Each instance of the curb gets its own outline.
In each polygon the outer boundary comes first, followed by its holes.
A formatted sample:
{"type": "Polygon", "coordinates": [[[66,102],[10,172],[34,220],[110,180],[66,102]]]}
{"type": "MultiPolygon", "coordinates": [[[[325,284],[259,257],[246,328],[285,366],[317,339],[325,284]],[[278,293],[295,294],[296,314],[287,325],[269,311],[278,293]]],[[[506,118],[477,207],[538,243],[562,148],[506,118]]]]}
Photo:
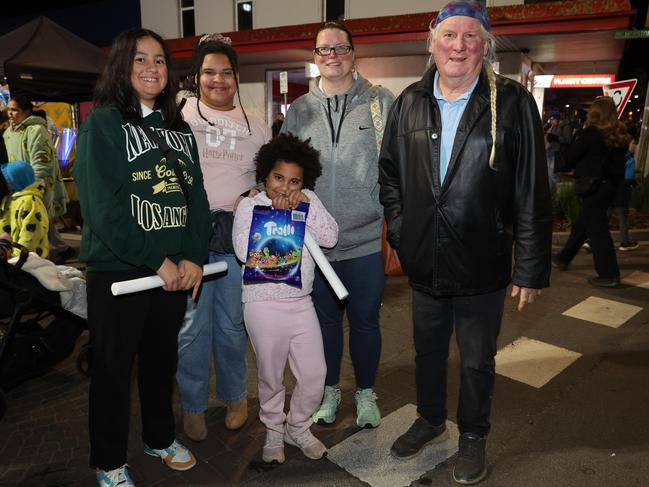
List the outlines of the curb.
{"type": "MultiPolygon", "coordinates": [[[[649,241],[649,228],[645,229],[629,229],[629,235],[632,241],[649,241]]],[[[552,236],[552,241],[553,245],[561,245],[565,244],[571,232],[554,232],[552,236]]],[[[615,230],[610,232],[614,242],[619,242],[619,231],[615,230]]]]}

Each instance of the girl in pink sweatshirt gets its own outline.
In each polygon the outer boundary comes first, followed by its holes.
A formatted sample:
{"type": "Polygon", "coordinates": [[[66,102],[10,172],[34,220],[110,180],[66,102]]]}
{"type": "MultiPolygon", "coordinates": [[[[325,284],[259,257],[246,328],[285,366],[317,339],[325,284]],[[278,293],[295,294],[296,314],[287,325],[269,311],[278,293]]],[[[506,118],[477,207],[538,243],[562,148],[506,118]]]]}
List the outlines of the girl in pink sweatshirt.
{"type": "MultiPolygon", "coordinates": [[[[260,411],[258,415],[268,430],[262,456],[264,462],[284,463],[284,443],[298,447],[310,459],[320,459],[326,454],[327,448],[310,432],[311,416],[319,405],[323,392],[326,369],[321,331],[311,296],[315,264],[309,251],[304,246],[301,265],[301,288],[281,282],[262,282],[243,285],[244,320],[257,360],[260,411]],[[284,371],[287,360],[296,381],[288,414],[284,414],[285,388],[283,382],[284,371]]],[[[305,226],[317,243],[324,247],[333,247],[337,241],[339,227],[312,190],[321,171],[318,152],[305,142],[290,134],[282,134],[260,148],[255,160],[257,181],[265,183],[265,191],[241,201],[235,213],[233,229],[233,241],[236,254],[241,261],[246,261],[253,209],[256,205],[269,206],[278,209],[295,209],[302,201],[310,204],[305,226]]]]}

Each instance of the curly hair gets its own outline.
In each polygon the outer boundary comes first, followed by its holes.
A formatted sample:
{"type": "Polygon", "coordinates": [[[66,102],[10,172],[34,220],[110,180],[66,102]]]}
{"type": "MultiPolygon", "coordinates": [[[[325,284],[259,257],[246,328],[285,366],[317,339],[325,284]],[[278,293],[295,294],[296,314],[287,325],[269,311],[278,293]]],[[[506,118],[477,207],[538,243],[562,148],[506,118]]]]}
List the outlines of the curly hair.
{"type": "Polygon", "coordinates": [[[627,132],[625,124],[618,120],[617,109],[615,103],[611,97],[605,96],[600,96],[595,99],[588,110],[585,126],[592,126],[596,127],[602,131],[606,144],[613,147],[627,147],[631,139],[631,135],[627,132]]]}
{"type": "Polygon", "coordinates": [[[176,96],[178,85],[173,74],[171,53],[164,39],[159,34],[147,29],[135,28],[119,34],[114,41],[103,71],[98,80],[96,85],[93,99],[95,107],[108,106],[113,106],[119,110],[126,121],[138,125],[142,124],[142,115],[140,103],[131,82],[131,74],[137,46],[137,41],[142,38],[151,37],[161,46],[164,54],[168,75],[168,80],[165,89],[156,97],[155,108],[161,110],[165,123],[166,128],[177,129],[183,122],[182,117],[176,103],[176,96]]]}
{"type": "Polygon", "coordinates": [[[319,152],[311,146],[310,139],[303,140],[292,134],[288,133],[279,135],[261,147],[256,155],[254,160],[256,167],[256,178],[257,182],[264,182],[278,160],[296,164],[303,169],[303,188],[313,190],[315,186],[316,179],[322,174],[322,167],[319,158],[319,152]]]}

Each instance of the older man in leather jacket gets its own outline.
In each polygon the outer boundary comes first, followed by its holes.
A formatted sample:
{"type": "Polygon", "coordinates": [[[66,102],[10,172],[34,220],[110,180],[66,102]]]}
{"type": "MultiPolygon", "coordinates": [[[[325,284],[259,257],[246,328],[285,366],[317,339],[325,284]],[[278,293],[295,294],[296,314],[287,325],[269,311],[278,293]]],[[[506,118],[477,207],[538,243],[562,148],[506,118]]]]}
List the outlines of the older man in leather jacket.
{"type": "Polygon", "coordinates": [[[457,421],[460,432],[459,453],[452,475],[459,484],[476,484],[486,476],[485,448],[495,370],[496,346],[508,283],[513,282],[511,295],[518,299],[518,310],[534,300],[549,283],[551,248],[551,208],[542,125],[534,99],[520,84],[495,74],[491,66],[495,46],[486,9],[476,2],[454,1],[440,10],[431,33],[429,46],[434,64],[419,81],[408,87],[395,102],[387,120],[380,159],[380,197],[388,224],[388,242],[397,250],[413,291],[413,313],[418,411],[420,417],[392,446],[392,455],[403,460],[417,455],[426,444],[445,439],[447,364],[450,337],[455,329],[461,360],[461,377],[457,421]]]}

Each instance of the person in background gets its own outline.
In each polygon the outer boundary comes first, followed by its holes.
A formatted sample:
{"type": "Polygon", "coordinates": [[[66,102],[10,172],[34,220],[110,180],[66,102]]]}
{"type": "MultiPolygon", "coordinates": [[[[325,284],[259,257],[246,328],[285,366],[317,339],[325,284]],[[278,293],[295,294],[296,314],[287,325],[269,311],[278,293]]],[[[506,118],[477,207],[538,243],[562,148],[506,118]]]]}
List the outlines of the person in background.
{"type": "Polygon", "coordinates": [[[280,132],[292,133],[304,140],[309,139],[314,148],[319,151],[323,172],[315,192],[339,224],[339,240],[335,247],[324,252],[349,293],[348,299],[341,304],[319,270],[315,274],[313,298],[323,336],[327,370],[323,400],[312,419],[321,423],[334,423],[341,399],[340,372],[343,349],[343,315],[346,311],[349,324],[349,351],[354,368],[355,382],[356,423],[360,427],[377,427],[381,417],[374,388],[381,350],[381,335],[379,325],[379,312],[385,284],[385,277],[381,252],[382,211],[378,196],[378,144],[382,136],[382,126],[395,96],[388,89],[373,85],[359,74],[355,67],[354,48],[351,32],[342,24],[328,21],[320,27],[314,40],[314,60],[320,71],[320,76],[311,91],[292,102],[280,132]]]}
{"type": "Polygon", "coordinates": [[[196,139],[213,223],[213,233],[210,242],[209,262],[227,262],[228,272],[205,281],[197,301],[189,300],[185,320],[179,336],[179,358],[177,378],[183,412],[184,431],[192,440],[201,441],[207,437],[205,414],[208,406],[210,367],[213,355],[216,372],[216,396],[227,404],[225,427],[234,431],[244,425],[248,417],[247,394],[247,367],[246,363],[247,341],[241,301],[242,286],[240,268],[232,246],[232,232],[233,211],[241,197],[255,186],[254,156],[261,146],[270,139],[270,131],[266,124],[257,117],[245,114],[240,100],[235,106],[235,98],[239,91],[238,58],[228,39],[218,34],[204,35],[194,49],[189,80],[194,96],[186,99],[182,112],[196,139]]]}
{"type": "MultiPolygon", "coordinates": [[[[263,462],[284,463],[284,442],[297,447],[310,459],[321,459],[328,449],[311,433],[312,415],[320,403],[325,380],[326,369],[321,332],[311,295],[315,263],[306,245],[303,249],[300,271],[301,288],[281,282],[257,282],[243,285],[244,318],[257,360],[260,411],[259,417],[266,427],[266,439],[262,455],[263,462]],[[284,413],[285,400],[284,371],[287,360],[297,381],[292,397],[288,414],[284,413]]],[[[246,262],[254,207],[258,205],[287,210],[295,209],[300,202],[310,203],[305,226],[318,245],[331,248],[336,242],[338,233],[337,224],[313,191],[316,180],[321,173],[318,153],[308,143],[288,134],[282,134],[263,146],[255,158],[257,181],[265,185],[265,191],[245,199],[239,204],[235,216],[233,235],[236,254],[241,261],[246,262]]]]}
{"type": "Polygon", "coordinates": [[[517,299],[519,312],[549,285],[552,230],[552,212],[541,122],[533,96],[519,83],[495,74],[492,65],[495,53],[495,42],[486,8],[478,2],[454,1],[443,6],[430,28],[429,47],[434,63],[421,80],[407,87],[395,102],[387,120],[380,160],[381,201],[385,209],[388,242],[396,250],[413,291],[412,304],[418,417],[409,429],[392,444],[391,454],[402,461],[414,457],[428,444],[447,438],[446,388],[450,338],[455,332],[460,358],[460,387],[457,414],[459,449],[452,476],[457,484],[478,484],[487,474],[485,449],[490,426],[491,400],[495,376],[495,358],[507,287],[512,282],[511,296],[517,299]]]}
{"type": "Polygon", "coordinates": [[[33,103],[27,98],[19,94],[9,101],[8,113],[10,121],[10,126],[3,134],[9,161],[22,160],[32,165],[37,180],[43,181],[45,187],[44,202],[48,212],[49,220],[48,239],[51,246],[50,259],[61,265],[75,254],[75,250],[61,238],[55,225],[55,220],[66,212],[66,205],[68,198],[61,175],[58,161],[47,126],[45,118],[33,113],[33,103]]]}
{"type": "Polygon", "coordinates": [[[625,155],[625,170],[623,183],[619,185],[618,190],[615,197],[614,204],[618,217],[619,222],[620,242],[618,249],[621,251],[626,251],[636,249],[640,244],[636,241],[631,241],[629,235],[629,205],[632,188],[637,185],[635,177],[635,157],[638,141],[636,137],[633,137],[629,144],[628,149],[625,155]]]}
{"type": "Polygon", "coordinates": [[[284,121],[284,114],[280,112],[281,113],[277,113],[276,117],[272,125],[271,129],[273,138],[277,136],[279,134],[284,121]]]}
{"type": "Polygon", "coordinates": [[[157,457],[171,469],[185,471],[197,464],[194,455],[176,440],[172,397],[178,349],[177,342],[186,307],[188,289],[195,298],[200,286],[209,235],[209,211],[200,168],[197,145],[176,104],[176,84],[170,71],[171,55],[162,38],[153,31],[137,28],[122,33],[114,40],[103,71],[95,87],[94,109],[80,128],[74,172],[84,222],[80,258],[86,265],[88,320],[92,353],[89,412],[91,466],[95,467],[98,486],[133,487],[126,464],[129,429],[131,373],[137,356],[137,377],[145,454],[157,457]],[[163,287],[119,296],[112,296],[111,283],[156,275],[164,281],[163,287]]]}
{"type": "Polygon", "coordinates": [[[588,238],[597,276],[588,278],[588,282],[593,286],[606,287],[618,287],[620,272],[609,227],[607,210],[612,205],[619,187],[624,183],[625,157],[631,138],[622,122],[618,121],[616,105],[611,97],[597,97],[590,106],[584,128],[570,147],[567,156],[568,164],[574,168],[576,190],[582,202],[580,214],[572,224],[570,234],[562,250],[552,256],[552,264],[560,270],[567,270],[570,263],[588,238]]]}
{"type": "MultiPolygon", "coordinates": [[[[0,231],[9,234],[12,241],[22,245],[30,251],[44,258],[48,257],[49,250],[48,237],[48,214],[43,202],[44,185],[43,181],[36,181],[32,166],[24,161],[14,161],[0,166],[1,171],[9,190],[7,195],[3,195],[0,202],[0,231]]],[[[15,255],[20,255],[20,249],[14,249],[15,255]]]]}

